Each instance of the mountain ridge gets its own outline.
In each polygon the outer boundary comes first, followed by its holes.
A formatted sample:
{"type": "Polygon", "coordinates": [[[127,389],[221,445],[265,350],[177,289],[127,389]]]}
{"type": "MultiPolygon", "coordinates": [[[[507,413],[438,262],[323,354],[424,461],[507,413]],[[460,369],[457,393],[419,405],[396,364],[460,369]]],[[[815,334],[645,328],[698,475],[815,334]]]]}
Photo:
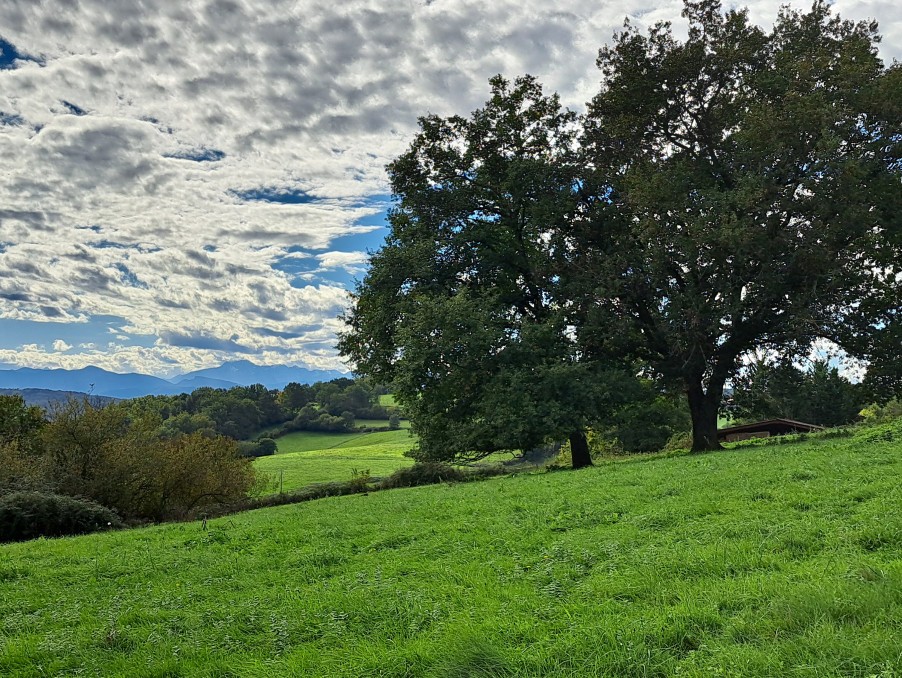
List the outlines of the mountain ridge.
{"type": "Polygon", "coordinates": [[[246,360],[225,362],[217,367],[198,370],[177,376],[170,380],[141,373],[119,373],[92,366],[71,370],[60,368],[47,369],[23,367],[12,369],[0,369],[0,389],[38,389],[89,393],[93,395],[125,399],[151,395],[172,395],[190,392],[200,387],[223,388],[261,384],[271,389],[280,389],[290,382],[307,383],[330,380],[347,375],[337,371],[321,370],[290,366],[262,366],[246,360]]]}

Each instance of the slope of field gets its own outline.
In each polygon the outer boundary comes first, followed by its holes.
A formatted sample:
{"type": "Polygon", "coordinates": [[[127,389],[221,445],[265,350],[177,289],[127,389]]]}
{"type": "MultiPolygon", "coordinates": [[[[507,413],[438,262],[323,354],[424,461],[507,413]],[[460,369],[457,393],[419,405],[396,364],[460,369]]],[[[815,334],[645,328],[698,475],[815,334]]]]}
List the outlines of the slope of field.
{"type": "Polygon", "coordinates": [[[313,483],[350,480],[353,472],[369,471],[372,476],[385,476],[404,466],[414,463],[403,454],[416,444],[407,429],[364,434],[358,433],[333,433],[299,432],[290,434],[277,439],[278,454],[257,459],[255,465],[258,471],[268,474],[271,479],[269,492],[290,491],[313,483]]]}
{"type": "Polygon", "coordinates": [[[580,471],[516,476],[463,485],[425,487],[335,498],[245,513],[209,522],[160,526],[141,530],[0,546],[0,675],[245,676],[899,676],[902,662],[902,429],[852,438],[816,439],[789,445],[753,446],[709,454],[611,463],[580,471]]]}

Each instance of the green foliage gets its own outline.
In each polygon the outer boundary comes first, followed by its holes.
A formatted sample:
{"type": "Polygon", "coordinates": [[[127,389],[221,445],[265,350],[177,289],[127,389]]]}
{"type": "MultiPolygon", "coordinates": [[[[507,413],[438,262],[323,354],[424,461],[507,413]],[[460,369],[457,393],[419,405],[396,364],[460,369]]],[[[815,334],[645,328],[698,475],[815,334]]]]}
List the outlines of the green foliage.
{"type": "Polygon", "coordinates": [[[84,534],[98,531],[123,527],[122,521],[115,512],[92,501],[63,495],[34,492],[13,492],[0,497],[0,542],[22,541],[42,537],[55,537],[84,534]]]}
{"type": "Polygon", "coordinates": [[[238,454],[243,457],[255,457],[269,456],[275,454],[277,450],[277,443],[271,438],[261,438],[255,441],[241,441],[237,443],[238,454]]]}
{"type": "Polygon", "coordinates": [[[758,361],[747,366],[733,381],[734,389],[732,400],[727,409],[733,418],[756,420],[781,417],[829,427],[849,424],[857,419],[867,396],[861,385],[851,383],[839,374],[838,369],[830,366],[826,360],[813,361],[809,370],[802,370],[787,362],[772,364],[765,361],[758,361]]]}
{"type": "Polygon", "coordinates": [[[881,422],[896,419],[902,419],[902,399],[895,398],[882,405],[874,403],[866,407],[859,413],[863,420],[869,422],[881,422]]]}
{"type": "Polygon", "coordinates": [[[46,422],[43,411],[40,407],[33,406],[29,407],[20,395],[0,395],[0,445],[14,443],[25,453],[39,451],[39,433],[46,422]]]}
{"type": "Polygon", "coordinates": [[[765,348],[786,357],[805,355],[815,339],[833,339],[855,355],[869,356],[896,376],[902,287],[898,279],[902,248],[902,105],[902,65],[884,66],[878,56],[876,24],[841,21],[819,1],[807,13],[783,9],[769,32],[751,23],[746,10],[724,12],[720,0],[686,0],[687,39],[678,41],[669,24],[654,24],[645,35],[629,24],[597,57],[603,84],[582,119],[566,110],[531,77],[491,79],[492,99],[468,118],[425,116],[409,149],[388,167],[397,205],[390,215],[391,233],[359,287],[340,346],[364,374],[393,385],[420,438],[421,459],[474,457],[492,450],[529,447],[584,431],[615,409],[627,379],[612,375],[612,365],[637,360],[671,389],[688,393],[695,449],[716,449],[717,418],[724,387],[751,351],[765,348]]]}
{"type": "MultiPolygon", "coordinates": [[[[491,79],[492,97],[468,118],[427,116],[420,119],[420,131],[408,150],[388,167],[393,192],[400,200],[389,216],[392,230],[384,247],[372,257],[369,272],[356,291],[356,304],[345,319],[348,328],[340,340],[340,349],[355,362],[357,371],[390,384],[420,441],[416,456],[422,461],[475,460],[499,450],[530,449],[550,441],[582,436],[589,423],[621,399],[628,376],[605,360],[588,358],[575,339],[562,289],[561,260],[568,247],[564,240],[569,218],[577,211],[580,162],[574,151],[578,130],[576,114],[562,108],[557,95],[547,96],[529,75],[510,82],[499,76],[491,79]]],[[[590,463],[587,457],[574,460],[575,464],[590,463]]]]}
{"type": "Polygon", "coordinates": [[[281,405],[287,410],[291,412],[295,412],[299,410],[309,403],[313,402],[315,398],[315,393],[313,387],[309,385],[293,382],[286,385],[279,395],[278,399],[281,405]]]}
{"type": "Polygon", "coordinates": [[[467,474],[461,469],[442,462],[418,462],[412,466],[399,469],[380,482],[381,487],[386,488],[412,487],[447,482],[463,481],[467,474]]]}
{"type": "Polygon", "coordinates": [[[898,640],[902,615],[902,463],[898,443],[810,435],[806,441],[665,458],[631,457],[574,473],[538,474],[327,498],[306,504],[253,511],[198,522],[0,546],[0,675],[230,675],[275,678],[282,676],[430,676],[504,673],[515,676],[890,676],[899,671],[898,640]]]}
{"type": "Polygon", "coordinates": [[[400,419],[397,414],[393,412],[390,416],[388,422],[389,428],[393,430],[400,429],[401,425],[400,419]]]}
{"type": "Polygon", "coordinates": [[[854,352],[869,352],[869,338],[902,303],[896,275],[900,258],[900,106],[888,102],[898,88],[900,66],[884,67],[877,54],[875,24],[841,21],[820,1],[807,14],[783,9],[770,33],[749,22],[747,10],[723,12],[719,0],[686,1],[687,40],[678,41],[667,23],[653,26],[645,36],[630,24],[598,57],[604,84],[587,111],[585,151],[595,174],[586,184],[599,198],[595,217],[586,226],[585,294],[592,296],[601,339],[651,364],[658,373],[688,389],[697,448],[714,447],[717,412],[724,384],[750,350],[767,347],[788,356],[806,353],[816,337],[835,339],[854,352]]]}
{"type": "Polygon", "coordinates": [[[246,496],[257,482],[251,462],[240,457],[235,441],[203,431],[184,434],[170,431],[162,435],[159,419],[145,413],[138,417],[127,402],[96,406],[87,398],[68,400],[54,409],[48,422],[35,434],[39,439],[24,449],[16,442],[0,444],[0,493],[16,489],[46,489],[63,495],[87,498],[114,509],[128,519],[159,520],[182,516],[201,506],[233,502],[246,496]]]}
{"type": "Polygon", "coordinates": [[[656,452],[662,450],[673,436],[691,428],[691,421],[685,403],[666,395],[656,394],[652,391],[643,398],[620,409],[609,418],[610,427],[603,430],[603,434],[617,441],[621,450],[628,453],[656,452]]]}
{"type": "Polygon", "coordinates": [[[0,395],[0,494],[17,490],[42,489],[46,486],[42,444],[40,433],[46,422],[41,408],[27,406],[23,398],[17,395],[12,396],[0,395]]]}

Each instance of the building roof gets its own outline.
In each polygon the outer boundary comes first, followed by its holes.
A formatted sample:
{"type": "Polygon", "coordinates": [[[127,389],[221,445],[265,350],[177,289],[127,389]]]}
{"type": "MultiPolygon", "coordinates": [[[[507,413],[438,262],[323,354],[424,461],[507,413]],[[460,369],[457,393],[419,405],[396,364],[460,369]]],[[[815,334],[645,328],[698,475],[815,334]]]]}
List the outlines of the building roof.
{"type": "Polygon", "coordinates": [[[799,432],[809,432],[825,430],[825,427],[817,425],[784,418],[775,418],[751,423],[724,428],[718,430],[718,436],[739,433],[749,433],[761,431],[771,431],[778,430],[786,432],[792,431],[799,432]]]}

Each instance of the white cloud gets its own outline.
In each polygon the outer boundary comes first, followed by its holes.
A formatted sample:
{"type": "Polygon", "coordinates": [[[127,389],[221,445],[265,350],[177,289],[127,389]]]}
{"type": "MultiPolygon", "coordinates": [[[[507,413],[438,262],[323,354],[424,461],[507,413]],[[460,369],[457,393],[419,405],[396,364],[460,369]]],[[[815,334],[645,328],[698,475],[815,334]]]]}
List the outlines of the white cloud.
{"type": "Polygon", "coordinates": [[[369,256],[366,252],[358,251],[345,252],[339,251],[331,251],[317,256],[321,269],[326,270],[341,268],[350,272],[358,272],[364,270],[363,265],[368,261],[369,256]]]}
{"type": "Polygon", "coordinates": [[[61,339],[58,339],[53,342],[52,346],[54,351],[60,352],[64,352],[69,350],[73,347],[61,339]]]}
{"type": "MultiPolygon", "coordinates": [[[[341,364],[330,345],[347,297],[343,284],[328,281],[329,272],[362,273],[367,245],[347,237],[373,230],[372,219],[384,206],[371,201],[389,191],[383,166],[405,148],[422,113],[467,113],[485,100],[490,75],[532,72],[572,106],[580,107],[597,89],[596,53],[629,14],[638,24],[679,19],[680,2],[643,0],[543,2],[536,0],[447,0],[402,2],[301,0],[196,0],[148,5],[138,0],[84,0],[78,3],[7,0],[0,4],[1,37],[41,60],[0,72],[0,112],[22,122],[0,125],[0,157],[9,158],[0,181],[0,271],[0,319],[82,322],[107,315],[125,319],[113,349],[79,346],[79,353],[60,355],[36,349],[0,357],[0,361],[34,365],[84,361],[162,372],[181,366],[188,370],[247,351],[259,362],[301,362],[330,367],[341,364]],[[246,199],[252,191],[292,195],[293,204],[246,199]],[[122,337],[143,338],[148,347],[133,347],[122,337]]],[[[837,0],[834,9],[851,18],[877,17],[882,23],[884,57],[902,56],[902,10],[891,0],[837,0]]],[[[755,0],[749,4],[753,19],[769,24],[783,0],[755,0]]]]}

